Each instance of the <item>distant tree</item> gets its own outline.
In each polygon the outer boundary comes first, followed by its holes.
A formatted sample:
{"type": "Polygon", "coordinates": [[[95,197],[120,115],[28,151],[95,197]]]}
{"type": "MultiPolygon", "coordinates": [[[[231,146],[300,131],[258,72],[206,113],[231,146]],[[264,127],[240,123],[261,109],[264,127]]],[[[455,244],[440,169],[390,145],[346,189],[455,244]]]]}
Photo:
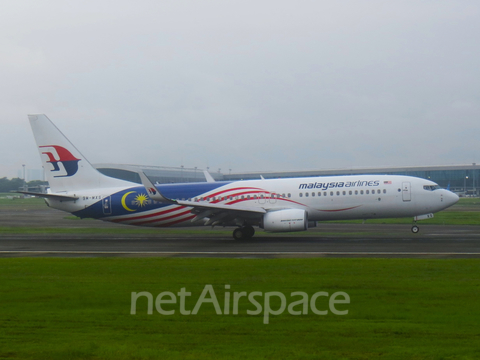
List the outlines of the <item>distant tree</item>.
{"type": "Polygon", "coordinates": [[[24,183],[23,179],[17,178],[10,179],[10,180],[5,177],[1,178],[0,179],[0,192],[9,192],[13,190],[17,190],[21,187],[22,187],[24,183]]]}
{"type": "Polygon", "coordinates": [[[9,180],[5,177],[1,178],[0,179],[0,192],[5,192],[10,190],[6,190],[9,188],[9,180]]]}
{"type": "Polygon", "coordinates": [[[28,186],[32,186],[31,187],[35,186],[44,185],[48,185],[48,182],[47,181],[37,180],[33,180],[28,182],[27,181],[28,186]]]}

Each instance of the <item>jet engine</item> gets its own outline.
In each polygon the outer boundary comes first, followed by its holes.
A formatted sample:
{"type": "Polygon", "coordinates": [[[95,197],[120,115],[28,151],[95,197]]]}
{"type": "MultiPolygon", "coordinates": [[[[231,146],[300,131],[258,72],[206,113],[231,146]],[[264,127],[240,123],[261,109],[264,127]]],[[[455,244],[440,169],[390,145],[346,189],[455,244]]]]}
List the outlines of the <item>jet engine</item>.
{"type": "Polygon", "coordinates": [[[268,212],[264,215],[263,220],[263,227],[265,231],[276,232],[303,231],[308,229],[308,215],[305,210],[297,209],[283,209],[285,210],[280,210],[268,212]]]}

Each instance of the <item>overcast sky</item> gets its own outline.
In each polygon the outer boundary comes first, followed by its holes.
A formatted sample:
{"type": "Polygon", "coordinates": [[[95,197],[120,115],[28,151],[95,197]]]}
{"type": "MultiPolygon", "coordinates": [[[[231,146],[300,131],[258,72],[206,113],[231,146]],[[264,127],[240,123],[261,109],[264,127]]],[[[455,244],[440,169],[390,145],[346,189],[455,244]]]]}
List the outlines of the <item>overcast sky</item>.
{"type": "Polygon", "coordinates": [[[1,1],[0,3],[0,176],[16,177],[23,164],[28,168],[42,168],[27,117],[28,113],[45,113],[92,163],[122,163],[209,168],[226,172],[282,170],[480,163],[480,1],[278,1],[182,1],[1,1]]]}

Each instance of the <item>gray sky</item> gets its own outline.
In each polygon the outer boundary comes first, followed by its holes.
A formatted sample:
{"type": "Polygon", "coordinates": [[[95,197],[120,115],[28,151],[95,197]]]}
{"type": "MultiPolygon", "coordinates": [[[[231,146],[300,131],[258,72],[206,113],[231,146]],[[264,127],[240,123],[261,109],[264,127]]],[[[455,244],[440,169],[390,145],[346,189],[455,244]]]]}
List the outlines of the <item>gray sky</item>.
{"type": "Polygon", "coordinates": [[[193,167],[238,171],[297,170],[350,167],[454,164],[480,162],[480,1],[248,1],[121,1],[17,1],[0,3],[0,127],[0,176],[14,177],[24,163],[29,169],[41,167],[27,117],[27,113],[46,113],[92,163],[104,162],[193,167]]]}

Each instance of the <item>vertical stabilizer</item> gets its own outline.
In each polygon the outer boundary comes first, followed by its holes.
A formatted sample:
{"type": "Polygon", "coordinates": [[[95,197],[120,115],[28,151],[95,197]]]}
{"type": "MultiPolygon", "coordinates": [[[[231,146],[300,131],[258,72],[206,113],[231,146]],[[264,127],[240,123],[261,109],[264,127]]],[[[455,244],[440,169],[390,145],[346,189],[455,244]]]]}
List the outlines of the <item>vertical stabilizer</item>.
{"type": "Polygon", "coordinates": [[[121,187],[137,185],[129,182],[112,178],[104,175],[97,171],[88,161],[51,121],[50,121],[46,115],[39,114],[37,115],[28,115],[32,129],[39,151],[45,173],[51,189],[54,193],[88,189],[114,187],[121,187]]]}

